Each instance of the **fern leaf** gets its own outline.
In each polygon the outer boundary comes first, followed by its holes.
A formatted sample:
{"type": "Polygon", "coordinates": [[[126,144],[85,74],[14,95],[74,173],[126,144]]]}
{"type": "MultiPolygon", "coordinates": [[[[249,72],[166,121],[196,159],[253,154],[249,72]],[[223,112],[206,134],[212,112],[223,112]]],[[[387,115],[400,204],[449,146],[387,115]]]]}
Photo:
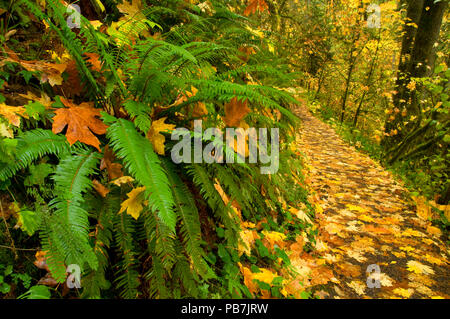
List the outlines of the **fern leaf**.
{"type": "Polygon", "coordinates": [[[15,155],[16,161],[0,168],[0,180],[5,180],[11,177],[19,170],[27,167],[35,160],[45,155],[51,154],[58,155],[68,151],[69,149],[69,144],[64,136],[59,136],[48,130],[36,129],[35,130],[29,131],[19,137],[15,155]]]}
{"type": "Polygon", "coordinates": [[[109,127],[107,135],[111,142],[111,145],[118,157],[123,158],[126,167],[139,183],[146,187],[146,196],[149,202],[149,207],[153,210],[157,211],[160,219],[167,226],[171,232],[175,233],[176,215],[173,209],[174,201],[167,176],[162,167],[159,158],[153,150],[151,143],[145,138],[137,132],[134,124],[124,119],[120,119],[109,127]]]}

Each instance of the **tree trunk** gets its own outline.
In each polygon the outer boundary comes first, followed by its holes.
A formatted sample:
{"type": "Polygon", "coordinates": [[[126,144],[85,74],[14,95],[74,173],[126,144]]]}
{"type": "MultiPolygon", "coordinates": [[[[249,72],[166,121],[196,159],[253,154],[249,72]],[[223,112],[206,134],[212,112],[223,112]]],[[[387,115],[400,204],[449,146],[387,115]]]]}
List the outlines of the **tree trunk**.
{"type": "MultiPolygon", "coordinates": [[[[434,44],[438,41],[444,13],[449,0],[441,1],[434,4],[435,0],[410,0],[408,3],[407,20],[405,26],[405,34],[403,38],[400,62],[398,68],[396,87],[397,94],[394,97],[394,106],[400,110],[406,109],[408,115],[417,115],[420,122],[421,118],[420,105],[417,98],[418,92],[414,90],[412,91],[407,87],[410,82],[412,77],[425,77],[431,75],[434,66],[435,56],[434,44]],[[414,23],[418,26],[417,30],[411,25],[407,24],[414,23]]],[[[385,125],[385,131],[389,132],[394,129],[400,129],[396,136],[388,137],[383,140],[383,145],[387,148],[399,143],[412,127],[416,127],[416,123],[410,123],[408,127],[402,127],[403,118],[399,113],[393,121],[387,121],[385,125]]]]}
{"type": "MultiPolygon", "coordinates": [[[[370,68],[365,84],[369,88],[370,84],[374,70],[375,70],[375,65],[377,60],[381,37],[381,30],[378,35],[377,41],[377,45],[376,50],[373,57],[370,68]]],[[[355,127],[356,129],[358,119],[367,93],[367,91],[364,91],[359,104],[356,110],[353,121],[353,127],[355,127]]]]}

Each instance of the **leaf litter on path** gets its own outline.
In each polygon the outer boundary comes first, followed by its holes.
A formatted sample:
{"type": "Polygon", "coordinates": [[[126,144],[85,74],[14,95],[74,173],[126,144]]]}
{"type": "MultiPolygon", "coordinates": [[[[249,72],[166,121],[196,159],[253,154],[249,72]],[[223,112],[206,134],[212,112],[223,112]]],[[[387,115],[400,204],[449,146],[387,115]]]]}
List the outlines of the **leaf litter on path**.
{"type": "Polygon", "coordinates": [[[306,180],[319,199],[320,208],[316,210],[316,221],[319,231],[317,242],[321,244],[314,257],[325,262],[337,280],[330,281],[315,294],[321,298],[450,298],[448,248],[440,237],[442,232],[430,223],[432,212],[424,203],[422,198],[409,197],[408,192],[389,172],[367,156],[360,153],[343,141],[331,127],[311,115],[304,106],[296,111],[303,122],[300,132],[301,138],[297,146],[305,153],[308,170],[306,180]],[[379,288],[372,283],[379,281],[379,288]]]}

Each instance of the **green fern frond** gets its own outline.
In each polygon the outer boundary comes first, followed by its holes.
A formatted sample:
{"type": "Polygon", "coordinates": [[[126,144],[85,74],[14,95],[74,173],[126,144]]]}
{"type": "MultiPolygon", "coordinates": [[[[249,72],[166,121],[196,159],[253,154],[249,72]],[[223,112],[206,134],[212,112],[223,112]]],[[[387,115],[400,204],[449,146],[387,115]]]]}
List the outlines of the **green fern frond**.
{"type": "Polygon", "coordinates": [[[146,273],[146,278],[149,282],[149,294],[151,298],[155,298],[164,299],[170,297],[167,283],[167,279],[165,270],[159,257],[154,255],[152,258],[152,267],[149,272],[146,273]]]}
{"type": "MultiPolygon", "coordinates": [[[[95,152],[84,150],[80,150],[76,155],[64,157],[60,162],[56,169],[54,176],[52,177],[55,182],[55,192],[56,196],[49,204],[56,214],[64,219],[69,227],[66,231],[72,234],[78,241],[82,255],[81,260],[76,260],[74,255],[70,260],[71,263],[77,263],[82,267],[85,261],[89,264],[90,268],[96,269],[98,265],[98,261],[90,245],[88,236],[89,230],[88,212],[83,208],[83,193],[91,189],[92,185],[89,175],[93,174],[99,162],[99,155],[95,152]]],[[[68,258],[71,251],[63,252],[68,258]]]]}
{"type": "Polygon", "coordinates": [[[135,229],[132,218],[131,216],[125,213],[115,214],[114,223],[115,241],[122,258],[118,265],[118,271],[116,271],[116,277],[115,281],[122,297],[128,299],[134,299],[138,297],[138,288],[140,284],[139,279],[139,274],[136,269],[137,264],[136,253],[136,249],[132,235],[135,229]]]}
{"type": "Polygon", "coordinates": [[[198,164],[192,164],[187,167],[188,174],[191,175],[194,183],[198,188],[203,197],[211,208],[214,214],[225,227],[226,236],[228,243],[232,246],[237,245],[239,227],[239,219],[229,205],[225,205],[222,199],[214,186],[213,178],[210,176],[205,168],[198,164]]]}
{"type": "Polygon", "coordinates": [[[57,155],[61,155],[68,152],[69,148],[69,145],[65,136],[56,135],[48,130],[36,129],[31,131],[28,131],[18,137],[18,142],[16,147],[15,162],[11,163],[0,168],[0,180],[5,180],[11,177],[19,170],[27,167],[35,160],[49,154],[57,155]]]}
{"type": "Polygon", "coordinates": [[[107,135],[111,142],[110,144],[119,158],[123,158],[126,168],[136,179],[141,184],[146,187],[146,198],[148,199],[151,210],[156,211],[162,223],[166,225],[173,234],[175,232],[176,216],[173,210],[174,202],[167,177],[155,152],[150,142],[137,132],[133,123],[123,119],[119,119],[108,128],[107,135]]]}
{"type": "Polygon", "coordinates": [[[200,245],[201,237],[200,221],[195,201],[186,185],[183,182],[175,171],[175,166],[166,159],[162,163],[166,170],[173,193],[179,220],[181,233],[183,244],[198,274],[206,280],[207,279],[215,277],[214,273],[204,260],[204,252],[200,245]]]}

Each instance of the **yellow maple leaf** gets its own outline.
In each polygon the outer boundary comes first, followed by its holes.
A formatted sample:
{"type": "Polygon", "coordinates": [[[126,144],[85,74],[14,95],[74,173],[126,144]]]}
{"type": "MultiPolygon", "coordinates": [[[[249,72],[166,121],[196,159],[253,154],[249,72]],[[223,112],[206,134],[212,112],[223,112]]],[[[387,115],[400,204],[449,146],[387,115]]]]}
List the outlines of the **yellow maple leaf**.
{"type": "Polygon", "coordinates": [[[291,207],[289,210],[290,212],[296,216],[301,220],[308,223],[312,224],[312,222],[310,218],[303,210],[294,208],[295,207],[291,207]]]}
{"type": "Polygon", "coordinates": [[[282,233],[274,231],[267,231],[265,230],[261,233],[265,236],[264,240],[268,242],[271,249],[273,249],[275,245],[282,248],[286,245],[285,244],[284,240],[286,239],[286,235],[282,233]]]}
{"type": "Polygon", "coordinates": [[[389,277],[389,276],[384,273],[380,273],[379,277],[380,283],[382,286],[387,287],[391,287],[393,284],[393,279],[389,277]]]}
{"type": "Polygon", "coordinates": [[[120,187],[123,184],[129,183],[134,181],[135,180],[131,177],[129,176],[122,176],[116,179],[111,181],[110,183],[114,184],[120,187]]]}
{"type": "Polygon", "coordinates": [[[366,285],[365,285],[360,281],[356,280],[346,284],[355,291],[358,295],[362,295],[364,294],[366,285]]]}
{"type": "Polygon", "coordinates": [[[97,20],[91,20],[89,21],[91,25],[92,25],[94,29],[97,29],[103,25],[103,23],[101,21],[97,20]]]}
{"type": "Polygon", "coordinates": [[[405,252],[410,252],[415,250],[415,248],[410,246],[402,246],[404,247],[400,247],[400,250],[407,251],[405,252]]]}
{"type": "Polygon", "coordinates": [[[406,256],[404,252],[398,252],[392,251],[391,253],[398,258],[405,258],[406,256]]]}
{"type": "Polygon", "coordinates": [[[323,211],[324,211],[322,207],[319,203],[315,203],[315,207],[314,205],[316,213],[319,214],[323,213],[323,211]]]}
{"type": "Polygon", "coordinates": [[[349,210],[351,210],[361,212],[367,212],[367,209],[366,209],[362,207],[350,204],[348,204],[346,205],[349,210]]]}
{"type": "Polygon", "coordinates": [[[249,256],[251,255],[251,248],[255,240],[258,236],[255,230],[253,230],[245,229],[240,232],[240,236],[243,242],[239,242],[238,247],[239,256],[245,253],[249,256]]]}
{"type": "Polygon", "coordinates": [[[242,266],[241,263],[238,263],[238,265],[244,278],[244,283],[249,290],[252,294],[258,291],[259,289],[253,280],[253,274],[249,268],[247,267],[242,266]]]}
{"type": "Polygon", "coordinates": [[[17,127],[21,126],[20,125],[20,118],[23,117],[28,118],[27,114],[24,112],[26,111],[24,107],[18,106],[10,106],[3,103],[0,103],[0,115],[4,117],[9,123],[17,127]]]}
{"type": "Polygon", "coordinates": [[[416,261],[412,260],[411,260],[407,262],[407,269],[412,272],[419,274],[434,274],[434,270],[430,267],[422,264],[416,261]]]}
{"type": "Polygon", "coordinates": [[[358,217],[360,219],[366,222],[374,222],[374,219],[369,216],[365,215],[362,215],[358,217]]]}
{"type": "Polygon", "coordinates": [[[426,230],[427,230],[428,233],[436,236],[439,237],[443,234],[442,233],[440,229],[436,227],[429,225],[426,230]]]}
{"type": "Polygon", "coordinates": [[[416,88],[416,82],[414,81],[412,81],[408,83],[407,87],[410,91],[414,91],[416,88]]]}
{"type": "Polygon", "coordinates": [[[416,230],[410,229],[412,228],[408,228],[400,234],[402,235],[400,236],[411,237],[411,236],[418,237],[424,237],[424,234],[416,230]]]}
{"type": "Polygon", "coordinates": [[[137,220],[143,208],[144,200],[143,192],[145,191],[145,186],[141,187],[139,187],[134,189],[128,193],[127,192],[128,199],[122,202],[121,204],[121,208],[119,212],[119,214],[125,211],[126,210],[128,215],[130,215],[137,220]]]}
{"type": "Polygon", "coordinates": [[[14,136],[12,131],[8,126],[8,125],[4,123],[0,123],[0,136],[9,138],[13,138],[14,136]]]}
{"type": "Polygon", "coordinates": [[[143,6],[140,0],[132,0],[131,2],[125,1],[122,2],[122,4],[118,4],[117,7],[120,12],[129,15],[133,18],[138,19],[146,19],[146,17],[142,12],[143,6]]]}
{"type": "Polygon", "coordinates": [[[426,254],[424,258],[430,263],[438,265],[443,265],[444,263],[445,262],[440,259],[430,255],[431,254],[426,254]]]}
{"type": "Polygon", "coordinates": [[[27,94],[20,94],[19,92],[19,95],[25,98],[36,102],[36,101],[43,105],[46,109],[50,109],[54,101],[51,100],[46,93],[42,92],[40,97],[29,91],[28,90],[27,94]]]}
{"type": "Polygon", "coordinates": [[[172,131],[176,126],[172,124],[167,124],[163,122],[168,118],[164,117],[162,118],[152,122],[151,128],[147,134],[147,137],[151,142],[153,146],[156,153],[160,155],[164,155],[165,151],[164,150],[165,135],[160,134],[160,132],[167,131],[172,131]]]}
{"type": "Polygon", "coordinates": [[[409,298],[414,292],[414,290],[410,288],[411,289],[397,288],[393,290],[394,293],[401,296],[405,298],[409,298]]]}
{"type": "Polygon", "coordinates": [[[269,270],[264,268],[259,268],[260,272],[258,273],[252,273],[252,279],[267,283],[267,284],[271,284],[274,278],[278,277],[278,274],[274,273],[269,270]]]}

